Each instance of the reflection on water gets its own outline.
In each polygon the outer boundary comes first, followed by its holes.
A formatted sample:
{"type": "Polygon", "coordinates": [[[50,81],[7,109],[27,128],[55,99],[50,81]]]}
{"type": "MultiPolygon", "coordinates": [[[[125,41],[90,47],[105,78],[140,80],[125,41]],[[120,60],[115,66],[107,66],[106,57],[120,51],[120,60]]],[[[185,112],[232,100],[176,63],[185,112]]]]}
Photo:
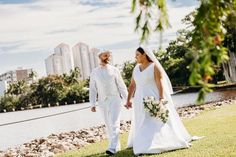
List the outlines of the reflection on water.
{"type": "MultiPolygon", "coordinates": [[[[19,145],[34,139],[36,138],[45,137],[53,133],[58,133],[62,132],[75,131],[83,128],[87,128],[91,126],[95,126],[104,122],[99,112],[95,113],[91,113],[89,109],[85,109],[78,111],[69,113],[41,119],[26,122],[3,126],[0,126],[0,150],[19,145]]],[[[0,113],[0,124],[29,119],[37,117],[41,117],[47,115],[55,114],[67,111],[69,111],[81,108],[87,107],[89,106],[89,103],[79,104],[48,108],[39,109],[23,111],[6,113],[0,113]]],[[[197,97],[197,93],[186,93],[182,94],[178,94],[173,96],[173,101],[177,107],[186,106],[190,104],[194,104],[197,97]]],[[[223,99],[234,98],[236,97],[236,89],[232,90],[221,91],[210,93],[206,96],[206,102],[215,101],[223,99]]],[[[123,106],[121,115],[121,119],[126,120],[131,119],[132,114],[132,110],[126,110],[123,106]]]]}

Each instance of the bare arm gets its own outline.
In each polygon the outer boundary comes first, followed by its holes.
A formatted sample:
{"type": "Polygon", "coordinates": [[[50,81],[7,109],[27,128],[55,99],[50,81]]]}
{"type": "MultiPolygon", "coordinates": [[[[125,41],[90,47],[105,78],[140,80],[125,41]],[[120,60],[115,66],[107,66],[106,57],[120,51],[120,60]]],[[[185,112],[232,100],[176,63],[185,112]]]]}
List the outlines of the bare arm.
{"type": "Polygon", "coordinates": [[[136,85],[134,80],[132,77],[131,81],[128,91],[128,95],[127,102],[125,106],[127,109],[132,108],[132,106],[131,99],[133,95],[136,88],[136,85]]]}
{"type": "Polygon", "coordinates": [[[162,80],[163,79],[161,71],[158,69],[156,65],[154,67],[154,75],[156,84],[158,89],[159,89],[159,93],[160,99],[161,100],[164,98],[164,94],[162,80]]]}

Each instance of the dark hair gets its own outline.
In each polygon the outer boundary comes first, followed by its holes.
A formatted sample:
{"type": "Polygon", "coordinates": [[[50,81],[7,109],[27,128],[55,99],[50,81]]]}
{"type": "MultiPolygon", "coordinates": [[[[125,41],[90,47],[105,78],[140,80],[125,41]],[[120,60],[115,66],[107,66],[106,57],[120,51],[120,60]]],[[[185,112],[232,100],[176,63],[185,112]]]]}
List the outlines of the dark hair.
{"type": "Polygon", "coordinates": [[[145,54],[146,54],[146,57],[149,62],[153,62],[145,52],[143,48],[142,47],[138,47],[136,51],[140,52],[142,55],[145,54]]]}

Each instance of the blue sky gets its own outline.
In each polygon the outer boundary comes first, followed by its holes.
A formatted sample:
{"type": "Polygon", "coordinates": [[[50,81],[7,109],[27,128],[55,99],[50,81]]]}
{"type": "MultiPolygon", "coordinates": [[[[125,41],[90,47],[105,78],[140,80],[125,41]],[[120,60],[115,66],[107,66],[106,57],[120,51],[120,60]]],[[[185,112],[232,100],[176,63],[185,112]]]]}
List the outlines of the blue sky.
{"type": "Polygon", "coordinates": [[[0,0],[0,3],[3,4],[21,4],[34,2],[36,0],[0,0]]]}
{"type": "MultiPolygon", "coordinates": [[[[134,15],[130,14],[130,10],[131,0],[0,0],[0,17],[1,21],[0,30],[0,74],[9,70],[13,70],[19,67],[28,68],[32,68],[41,76],[46,76],[44,60],[53,53],[53,49],[62,42],[69,44],[72,47],[79,42],[85,42],[91,47],[110,49],[113,53],[114,62],[117,64],[121,64],[127,60],[132,60],[134,57],[134,50],[138,45],[139,35],[134,32],[134,15]]],[[[167,1],[169,18],[172,27],[164,32],[164,46],[166,46],[170,40],[175,39],[177,30],[185,27],[181,23],[181,19],[198,5],[198,0],[172,0],[167,1]]],[[[151,38],[152,47],[158,47],[158,34],[155,32],[151,38]]]]}

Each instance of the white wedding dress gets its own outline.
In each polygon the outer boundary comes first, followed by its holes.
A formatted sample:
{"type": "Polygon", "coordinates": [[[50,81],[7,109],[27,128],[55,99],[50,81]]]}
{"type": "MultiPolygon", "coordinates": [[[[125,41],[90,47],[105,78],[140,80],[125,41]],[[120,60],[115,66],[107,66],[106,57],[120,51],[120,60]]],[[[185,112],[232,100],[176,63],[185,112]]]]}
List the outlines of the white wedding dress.
{"type": "Polygon", "coordinates": [[[168,101],[167,107],[169,111],[169,117],[167,123],[163,124],[161,120],[156,118],[150,117],[148,113],[144,111],[143,98],[146,96],[154,96],[159,101],[159,92],[154,79],[154,62],[141,72],[138,63],[135,67],[133,73],[133,77],[135,81],[136,85],[136,89],[133,101],[133,116],[131,124],[131,129],[129,134],[128,143],[128,147],[133,147],[134,154],[152,154],[159,153],[172,150],[184,148],[188,148],[190,146],[189,142],[191,141],[191,137],[185,128],[175,108],[171,98],[165,95],[168,101]]]}

